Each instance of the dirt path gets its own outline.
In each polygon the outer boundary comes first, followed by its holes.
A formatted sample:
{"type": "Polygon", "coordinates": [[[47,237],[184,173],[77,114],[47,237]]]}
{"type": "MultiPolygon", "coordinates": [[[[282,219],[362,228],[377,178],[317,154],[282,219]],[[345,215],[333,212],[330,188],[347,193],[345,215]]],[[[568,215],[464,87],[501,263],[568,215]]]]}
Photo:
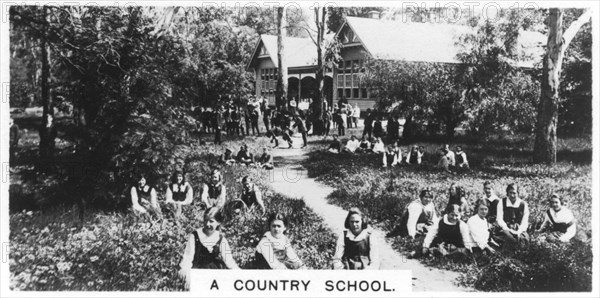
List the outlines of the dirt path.
{"type": "MultiPolygon", "coordinates": [[[[300,149],[274,149],[272,153],[275,159],[276,167],[270,179],[271,185],[275,191],[293,198],[303,199],[309,207],[324,218],[324,222],[336,233],[341,232],[347,211],[339,207],[327,203],[326,198],[334,189],[308,177],[306,169],[299,164],[306,156],[307,151],[300,149]]],[[[425,267],[419,261],[410,259],[396,251],[392,247],[385,239],[385,234],[382,230],[374,229],[374,236],[373,243],[380,248],[381,265],[380,269],[388,269],[411,270],[413,278],[413,291],[471,291],[454,284],[459,273],[425,267]]]]}

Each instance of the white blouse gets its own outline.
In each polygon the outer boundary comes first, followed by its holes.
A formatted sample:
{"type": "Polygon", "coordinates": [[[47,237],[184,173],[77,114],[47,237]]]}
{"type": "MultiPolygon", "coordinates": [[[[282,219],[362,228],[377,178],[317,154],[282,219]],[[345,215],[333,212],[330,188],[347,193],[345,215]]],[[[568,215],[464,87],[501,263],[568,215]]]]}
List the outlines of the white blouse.
{"type": "MultiPolygon", "coordinates": [[[[560,211],[556,212],[552,209],[548,209],[553,218],[555,223],[572,223],[567,229],[566,233],[562,234],[558,239],[563,242],[567,242],[576,235],[576,227],[575,218],[571,210],[563,206],[560,211]]],[[[542,224],[541,229],[552,226],[552,222],[548,216],[547,211],[544,215],[544,221],[542,224]]]]}
{"type": "Polygon", "coordinates": [[[472,239],[474,245],[482,249],[486,248],[489,238],[489,234],[488,223],[486,219],[482,218],[478,215],[474,215],[467,221],[467,225],[469,228],[470,235],[472,239]]]}

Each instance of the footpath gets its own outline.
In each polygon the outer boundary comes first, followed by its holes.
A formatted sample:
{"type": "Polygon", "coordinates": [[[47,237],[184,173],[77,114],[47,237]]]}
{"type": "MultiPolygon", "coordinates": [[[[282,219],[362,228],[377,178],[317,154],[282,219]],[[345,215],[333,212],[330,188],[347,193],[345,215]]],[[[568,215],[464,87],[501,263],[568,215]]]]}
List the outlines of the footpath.
{"type": "MultiPolygon", "coordinates": [[[[291,198],[303,199],[307,205],[323,218],[325,224],[337,234],[342,231],[347,211],[337,206],[327,203],[326,198],[334,189],[316,181],[307,175],[307,170],[301,165],[303,160],[307,158],[308,150],[298,149],[278,149],[271,150],[276,166],[270,178],[270,184],[275,191],[291,198]]],[[[413,291],[459,291],[463,292],[472,290],[457,286],[456,281],[459,274],[455,272],[447,271],[426,267],[417,260],[411,259],[392,248],[385,238],[385,233],[381,230],[373,228],[372,244],[379,247],[381,262],[380,270],[408,270],[412,272],[413,286],[413,291]]]]}

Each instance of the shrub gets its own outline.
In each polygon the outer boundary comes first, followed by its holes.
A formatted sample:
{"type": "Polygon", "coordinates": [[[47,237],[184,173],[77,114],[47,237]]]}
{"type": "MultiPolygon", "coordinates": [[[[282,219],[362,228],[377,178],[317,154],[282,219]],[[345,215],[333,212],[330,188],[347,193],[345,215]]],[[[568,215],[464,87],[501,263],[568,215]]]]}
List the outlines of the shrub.
{"type": "MultiPolygon", "coordinates": [[[[483,197],[483,182],[491,180],[498,196],[504,197],[506,184],[516,182],[520,187],[520,197],[530,205],[530,233],[541,224],[545,211],[549,208],[547,201],[551,193],[556,192],[567,199],[569,208],[576,214],[578,228],[586,232],[591,231],[591,166],[562,162],[552,166],[530,164],[526,156],[528,144],[521,139],[502,142],[492,141],[486,145],[475,145],[468,147],[474,152],[469,159],[473,170],[465,172],[441,173],[432,164],[436,161],[431,155],[441,144],[423,144],[430,157],[424,159],[424,166],[405,166],[381,169],[381,156],[332,154],[324,152],[312,152],[305,164],[309,175],[335,188],[327,199],[332,203],[346,209],[356,206],[360,208],[384,230],[391,231],[396,227],[399,218],[407,204],[417,197],[420,189],[426,186],[432,188],[433,201],[439,214],[447,205],[449,184],[455,182],[465,188],[467,199],[473,207],[476,200],[483,197]]],[[[505,257],[495,259],[483,258],[469,259],[453,258],[426,258],[421,260],[428,265],[464,273],[460,281],[462,284],[486,291],[589,291],[591,286],[591,248],[588,244],[580,245],[551,245],[536,242],[526,249],[515,252],[507,252],[505,257]]],[[[392,242],[395,249],[407,253],[420,248],[420,242],[408,239],[394,238],[392,242]]],[[[560,143],[566,146],[581,144],[568,149],[575,151],[588,149],[577,141],[567,140],[560,143]]]]}
{"type": "MultiPolygon", "coordinates": [[[[94,211],[81,222],[76,211],[68,206],[35,211],[13,212],[10,216],[10,287],[14,290],[113,290],[124,291],[139,290],[143,291],[154,290],[180,291],[185,289],[184,282],[176,275],[188,235],[194,230],[201,227],[203,211],[194,205],[183,209],[183,218],[179,226],[174,223],[164,207],[166,220],[152,223],[137,219],[132,213],[94,211]]],[[[266,229],[267,214],[274,211],[286,213],[289,220],[288,235],[296,251],[308,268],[315,269],[330,268],[335,244],[335,239],[330,230],[322,225],[322,219],[306,206],[304,201],[289,199],[272,192],[266,183],[268,172],[238,165],[223,167],[216,163],[220,148],[209,146],[179,146],[173,153],[173,157],[182,159],[190,182],[195,189],[196,203],[201,193],[201,183],[207,180],[210,168],[221,167],[229,199],[237,197],[241,189],[240,178],[246,175],[251,176],[263,192],[267,212],[264,216],[252,213],[236,217],[222,224],[222,230],[232,247],[235,260],[241,268],[252,268],[255,248],[266,229]]],[[[160,200],[162,203],[169,172],[165,171],[164,175],[155,180],[160,200]]],[[[249,141],[249,146],[254,153],[263,145],[263,139],[249,141]]],[[[43,193],[44,186],[39,184],[39,191],[43,193]]],[[[231,142],[238,147],[240,142],[231,142]]]]}
{"type": "Polygon", "coordinates": [[[494,261],[483,267],[477,276],[475,284],[477,289],[488,291],[561,291],[565,292],[586,291],[591,291],[592,279],[592,261],[591,248],[589,244],[582,244],[574,245],[570,243],[564,244],[552,244],[534,241],[526,249],[522,249],[512,253],[508,253],[501,257],[496,257],[494,261]]]}

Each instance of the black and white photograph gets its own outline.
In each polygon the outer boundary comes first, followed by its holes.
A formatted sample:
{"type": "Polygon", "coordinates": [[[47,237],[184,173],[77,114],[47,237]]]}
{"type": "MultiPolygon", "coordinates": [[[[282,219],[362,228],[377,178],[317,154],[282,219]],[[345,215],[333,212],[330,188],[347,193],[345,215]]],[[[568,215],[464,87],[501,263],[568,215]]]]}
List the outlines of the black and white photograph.
{"type": "Polygon", "coordinates": [[[457,1],[341,2],[133,2],[111,1],[79,2],[26,2],[2,3],[1,39],[2,195],[1,206],[2,296],[65,295],[64,291],[165,293],[198,297],[319,296],[389,297],[454,295],[475,297],[485,293],[559,292],[588,297],[598,296],[598,181],[598,83],[598,2],[457,1]]]}

